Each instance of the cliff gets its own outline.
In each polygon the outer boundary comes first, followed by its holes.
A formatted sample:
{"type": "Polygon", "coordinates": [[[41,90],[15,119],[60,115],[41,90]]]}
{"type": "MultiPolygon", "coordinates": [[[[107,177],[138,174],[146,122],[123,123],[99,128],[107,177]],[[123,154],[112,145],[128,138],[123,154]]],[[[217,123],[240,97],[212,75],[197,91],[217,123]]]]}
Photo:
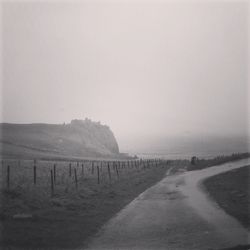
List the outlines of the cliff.
{"type": "Polygon", "coordinates": [[[0,124],[0,151],[3,157],[15,158],[20,157],[24,158],[31,157],[54,157],[58,156],[65,157],[115,157],[120,154],[117,142],[112,132],[108,126],[100,124],[99,122],[93,122],[88,119],[84,120],[72,120],[70,124],[12,124],[4,123],[0,124]]]}

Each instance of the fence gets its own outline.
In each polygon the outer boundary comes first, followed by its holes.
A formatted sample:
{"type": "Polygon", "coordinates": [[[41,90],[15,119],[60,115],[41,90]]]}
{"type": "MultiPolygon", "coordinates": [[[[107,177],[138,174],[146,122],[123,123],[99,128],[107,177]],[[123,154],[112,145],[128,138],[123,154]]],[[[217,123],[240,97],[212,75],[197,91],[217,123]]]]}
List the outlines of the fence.
{"type": "Polygon", "coordinates": [[[62,161],[54,162],[56,161],[30,160],[1,160],[1,177],[0,181],[2,190],[9,190],[18,189],[22,190],[35,188],[46,191],[53,196],[59,188],[75,188],[76,190],[85,182],[100,184],[106,183],[111,185],[125,176],[133,175],[135,172],[146,171],[148,169],[160,167],[165,167],[168,163],[167,161],[159,159],[149,159],[145,160],[139,159],[141,160],[115,161],[91,161],[87,160],[74,162],[62,161]]]}

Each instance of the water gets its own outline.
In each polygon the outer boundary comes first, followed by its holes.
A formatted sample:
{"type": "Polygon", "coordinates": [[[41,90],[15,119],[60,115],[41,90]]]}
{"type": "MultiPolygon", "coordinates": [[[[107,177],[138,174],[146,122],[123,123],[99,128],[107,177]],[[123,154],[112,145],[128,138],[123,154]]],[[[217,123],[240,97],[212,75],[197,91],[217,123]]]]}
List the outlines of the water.
{"type": "Polygon", "coordinates": [[[230,155],[234,153],[242,153],[250,151],[250,142],[249,138],[245,137],[207,137],[193,138],[185,137],[181,138],[179,137],[177,138],[164,138],[146,141],[140,144],[135,142],[134,146],[129,148],[126,152],[132,155],[136,155],[140,158],[152,158],[175,159],[189,159],[193,156],[197,156],[199,158],[208,159],[213,158],[219,155],[230,155]]]}

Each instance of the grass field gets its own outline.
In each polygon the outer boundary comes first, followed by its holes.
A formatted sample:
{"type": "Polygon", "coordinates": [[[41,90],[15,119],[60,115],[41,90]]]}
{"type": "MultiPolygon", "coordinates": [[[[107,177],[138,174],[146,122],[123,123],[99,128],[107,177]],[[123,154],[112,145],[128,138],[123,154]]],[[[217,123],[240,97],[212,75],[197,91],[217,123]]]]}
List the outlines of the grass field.
{"type": "Polygon", "coordinates": [[[204,181],[204,185],[207,190],[209,194],[218,204],[222,208],[230,215],[234,217],[240,221],[242,225],[249,229],[250,229],[250,184],[250,166],[246,166],[239,169],[237,169],[224,173],[211,177],[204,181]]]}
{"type": "Polygon", "coordinates": [[[221,155],[211,159],[200,159],[196,158],[194,163],[192,164],[190,163],[187,168],[187,170],[191,171],[194,170],[198,170],[210,167],[212,166],[224,164],[224,163],[232,161],[236,161],[242,159],[248,158],[250,157],[250,153],[246,152],[247,153],[236,153],[229,155],[221,155]]]}
{"type": "MultiPolygon", "coordinates": [[[[76,163],[71,163],[71,168],[69,162],[50,162],[40,161],[36,163],[36,184],[34,184],[34,161],[5,161],[2,167],[1,192],[1,198],[2,204],[0,213],[0,217],[2,229],[1,245],[3,248],[12,249],[8,247],[17,247],[25,249],[67,249],[82,246],[86,243],[89,237],[96,233],[101,226],[110,218],[122,208],[142,192],[164,177],[167,170],[174,165],[177,170],[178,162],[164,162],[156,164],[152,162],[143,162],[131,163],[109,164],[110,174],[109,173],[107,163],[96,163],[92,166],[92,162],[76,163]],[[8,165],[10,166],[9,183],[8,189],[7,173],[8,165]],[[52,178],[54,185],[54,191],[51,190],[52,178]],[[98,179],[98,168],[99,170],[99,182],[98,179]]],[[[178,166],[183,166],[183,162],[180,162],[178,166]]]]}

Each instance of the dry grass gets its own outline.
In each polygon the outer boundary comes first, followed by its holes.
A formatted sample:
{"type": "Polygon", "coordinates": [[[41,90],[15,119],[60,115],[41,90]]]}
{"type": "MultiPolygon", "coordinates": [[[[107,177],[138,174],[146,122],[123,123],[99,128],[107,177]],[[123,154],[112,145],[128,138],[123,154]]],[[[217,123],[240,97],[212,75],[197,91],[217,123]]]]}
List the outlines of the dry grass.
{"type": "Polygon", "coordinates": [[[239,220],[246,228],[250,229],[250,215],[249,211],[250,205],[250,191],[249,187],[250,179],[250,166],[240,168],[224,173],[211,177],[204,181],[204,186],[208,191],[210,195],[219,205],[222,208],[229,214],[239,220]]]}
{"type": "Polygon", "coordinates": [[[157,166],[153,165],[145,166],[122,166],[118,167],[119,178],[115,167],[110,166],[111,174],[111,181],[109,177],[107,164],[99,165],[100,175],[100,182],[98,185],[97,170],[96,166],[92,172],[92,162],[84,162],[84,173],[81,164],[72,163],[71,176],[69,176],[69,162],[58,162],[56,165],[56,179],[53,196],[51,196],[51,181],[50,170],[53,169],[54,162],[37,162],[37,184],[33,185],[33,167],[34,163],[31,161],[14,162],[5,162],[2,168],[2,189],[1,195],[2,205],[0,214],[0,218],[2,226],[2,232],[1,243],[2,247],[10,247],[28,249],[66,249],[83,246],[91,235],[95,234],[100,227],[111,217],[143,191],[164,177],[166,170],[172,165],[165,163],[157,166]],[[6,178],[6,174],[7,165],[10,165],[10,189],[7,188],[6,178]],[[78,187],[76,187],[74,169],[76,169],[78,180],[78,187]],[[13,218],[14,215],[28,216],[26,218],[13,218]]]}

